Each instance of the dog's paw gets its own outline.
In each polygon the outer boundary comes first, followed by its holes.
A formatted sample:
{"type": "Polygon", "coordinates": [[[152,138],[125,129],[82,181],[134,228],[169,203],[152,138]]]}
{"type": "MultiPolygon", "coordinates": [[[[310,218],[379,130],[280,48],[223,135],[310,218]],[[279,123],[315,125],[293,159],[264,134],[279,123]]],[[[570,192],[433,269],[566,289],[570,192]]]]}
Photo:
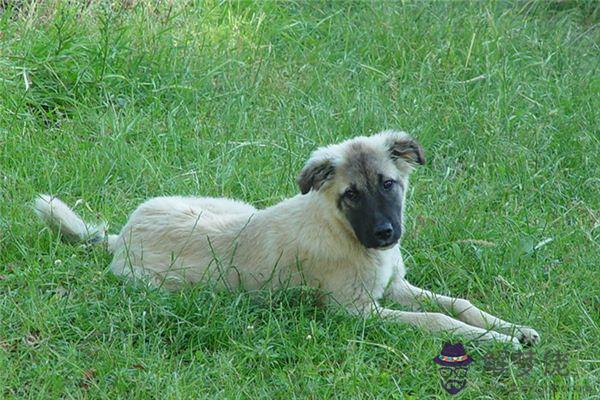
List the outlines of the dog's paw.
{"type": "Polygon", "coordinates": [[[517,351],[519,351],[523,349],[523,346],[521,342],[518,338],[514,337],[510,337],[510,340],[507,342],[512,346],[512,350],[517,351]]]}
{"type": "Polygon", "coordinates": [[[492,331],[488,333],[485,337],[485,339],[508,344],[512,346],[513,350],[521,350],[522,346],[521,342],[518,337],[516,337],[492,331]]]}
{"type": "Polygon", "coordinates": [[[517,329],[517,335],[519,342],[525,346],[532,346],[538,344],[540,341],[540,336],[538,332],[531,328],[522,326],[517,329]]]}

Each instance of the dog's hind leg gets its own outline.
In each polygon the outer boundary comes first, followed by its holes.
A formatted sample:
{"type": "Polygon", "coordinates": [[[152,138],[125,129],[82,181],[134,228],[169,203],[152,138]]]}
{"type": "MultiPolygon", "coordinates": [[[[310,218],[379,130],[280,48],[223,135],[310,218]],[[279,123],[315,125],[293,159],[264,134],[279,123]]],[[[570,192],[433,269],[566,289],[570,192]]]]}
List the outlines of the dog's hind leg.
{"type": "Polygon", "coordinates": [[[522,344],[530,345],[539,342],[540,338],[539,334],[533,329],[507,322],[481,310],[465,299],[450,297],[436,294],[426,290],[414,286],[404,279],[396,279],[390,288],[390,296],[401,304],[413,307],[417,306],[421,306],[427,301],[432,301],[442,308],[446,313],[455,315],[457,319],[475,327],[495,330],[512,336],[516,336],[522,344]]]}

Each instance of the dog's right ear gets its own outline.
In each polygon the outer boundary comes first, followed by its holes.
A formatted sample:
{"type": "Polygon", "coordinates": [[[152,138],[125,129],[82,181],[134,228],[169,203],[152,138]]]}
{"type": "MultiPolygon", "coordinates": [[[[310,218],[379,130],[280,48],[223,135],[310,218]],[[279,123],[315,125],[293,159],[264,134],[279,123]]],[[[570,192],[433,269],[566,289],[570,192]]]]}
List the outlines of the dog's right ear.
{"type": "Polygon", "coordinates": [[[329,179],[333,178],[335,170],[334,164],[332,159],[318,154],[315,154],[309,159],[297,178],[297,182],[302,194],[307,194],[311,189],[318,190],[329,179]]]}

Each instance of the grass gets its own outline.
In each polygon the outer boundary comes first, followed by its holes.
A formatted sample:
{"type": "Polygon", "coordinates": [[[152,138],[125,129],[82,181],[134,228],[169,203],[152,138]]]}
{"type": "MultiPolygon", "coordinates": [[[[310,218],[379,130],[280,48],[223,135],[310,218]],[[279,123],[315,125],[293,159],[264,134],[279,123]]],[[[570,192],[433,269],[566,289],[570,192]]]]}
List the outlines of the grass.
{"type": "Polygon", "coordinates": [[[139,202],[149,197],[168,193],[239,197],[262,207],[297,193],[295,177],[311,150],[321,145],[391,127],[411,131],[425,147],[429,164],[413,175],[403,249],[412,283],[440,292],[463,296],[504,319],[533,326],[543,335],[531,373],[522,377],[515,365],[499,376],[485,371],[483,357],[503,346],[464,343],[474,359],[463,398],[595,399],[600,391],[600,136],[599,9],[596,2],[532,3],[404,3],[388,1],[336,2],[208,2],[104,3],[83,7],[67,1],[28,1],[0,13],[0,397],[5,398],[309,398],[445,398],[432,359],[450,337],[426,334],[405,326],[355,318],[316,308],[302,291],[267,292],[255,300],[242,293],[214,293],[202,286],[174,294],[141,288],[111,276],[106,270],[110,259],[104,251],[64,244],[35,220],[29,202],[41,191],[59,195],[89,219],[106,219],[116,231],[139,202]],[[564,377],[547,373],[541,360],[551,350],[561,350],[570,360],[564,377]]]}

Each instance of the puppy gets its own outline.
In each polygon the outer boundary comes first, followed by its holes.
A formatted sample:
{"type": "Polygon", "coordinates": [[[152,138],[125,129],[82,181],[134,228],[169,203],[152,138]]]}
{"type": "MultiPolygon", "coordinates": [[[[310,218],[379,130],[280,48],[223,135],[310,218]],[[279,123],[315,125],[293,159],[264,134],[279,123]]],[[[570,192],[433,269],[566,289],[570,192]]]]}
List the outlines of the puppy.
{"type": "Polygon", "coordinates": [[[439,295],[413,286],[405,278],[405,268],[398,243],[403,231],[404,208],[409,176],[414,167],[425,163],[422,147],[405,132],[385,131],[369,137],[359,137],[315,150],[296,180],[302,193],[265,209],[257,209],[246,203],[224,198],[196,197],[159,197],[148,200],[135,210],[119,234],[106,234],[104,227],[87,224],[61,201],[48,195],[40,195],[35,204],[36,213],[66,239],[78,242],[105,243],[113,258],[110,268],[114,274],[143,280],[153,285],[175,290],[185,284],[208,281],[218,288],[252,290],[307,285],[318,289],[329,302],[343,307],[350,312],[363,315],[373,314],[434,332],[449,331],[467,338],[511,343],[516,346],[539,342],[539,335],[535,330],[503,321],[479,309],[466,300],[439,295]],[[432,301],[456,319],[442,313],[402,311],[381,307],[378,301],[385,295],[412,309],[419,308],[426,301],[432,301]]]}

